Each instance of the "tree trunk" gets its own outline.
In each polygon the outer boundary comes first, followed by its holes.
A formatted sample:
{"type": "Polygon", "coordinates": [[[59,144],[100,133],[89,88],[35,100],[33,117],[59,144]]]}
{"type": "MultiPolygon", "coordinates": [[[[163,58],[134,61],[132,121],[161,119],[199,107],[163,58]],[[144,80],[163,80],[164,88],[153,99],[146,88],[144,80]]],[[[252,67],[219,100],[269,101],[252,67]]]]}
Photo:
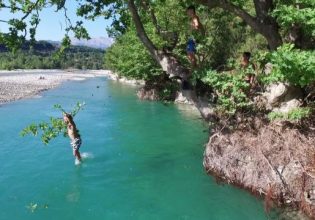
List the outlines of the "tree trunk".
{"type": "Polygon", "coordinates": [[[164,71],[171,76],[177,76],[181,78],[182,79],[187,79],[188,73],[189,75],[189,70],[183,66],[180,62],[173,54],[165,52],[165,51],[157,49],[146,33],[142,23],[136,7],[133,0],[129,0],[128,3],[128,7],[134,21],[137,33],[138,36],[141,41],[148,50],[152,56],[161,67],[163,71],[164,71]]]}
{"type": "MultiPolygon", "coordinates": [[[[189,70],[181,64],[177,58],[173,54],[165,52],[162,50],[158,50],[157,48],[149,38],[145,31],[136,7],[133,0],[128,0],[128,7],[135,25],[138,37],[144,45],[148,50],[152,56],[166,73],[171,76],[178,76],[183,80],[187,79],[189,74],[189,70]]],[[[209,108],[207,103],[203,102],[197,97],[196,93],[192,89],[190,96],[188,97],[191,102],[195,105],[201,114],[204,119],[209,120],[213,118],[213,109],[209,108]]]]}
{"type": "Polygon", "coordinates": [[[264,36],[265,40],[266,39],[271,50],[274,50],[282,44],[282,39],[278,29],[278,26],[275,20],[269,14],[273,7],[272,0],[254,0],[255,7],[256,13],[256,17],[252,16],[243,9],[235,5],[227,0],[197,0],[195,1],[210,8],[218,7],[230,12],[237,16],[241,18],[256,32],[264,36]]]}

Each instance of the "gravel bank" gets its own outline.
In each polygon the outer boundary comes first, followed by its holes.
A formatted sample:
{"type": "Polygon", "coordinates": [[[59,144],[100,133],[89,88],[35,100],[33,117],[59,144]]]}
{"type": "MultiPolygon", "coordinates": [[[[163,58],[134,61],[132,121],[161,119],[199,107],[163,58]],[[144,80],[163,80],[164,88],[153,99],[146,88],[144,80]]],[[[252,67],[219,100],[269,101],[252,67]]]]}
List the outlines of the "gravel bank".
{"type": "Polygon", "coordinates": [[[16,70],[12,71],[0,71],[0,105],[6,103],[24,98],[32,97],[38,94],[43,91],[54,88],[58,86],[62,83],[66,81],[73,80],[85,80],[89,78],[104,76],[109,76],[113,73],[107,70],[89,70],[85,71],[75,70],[71,71],[63,70],[16,70]]]}

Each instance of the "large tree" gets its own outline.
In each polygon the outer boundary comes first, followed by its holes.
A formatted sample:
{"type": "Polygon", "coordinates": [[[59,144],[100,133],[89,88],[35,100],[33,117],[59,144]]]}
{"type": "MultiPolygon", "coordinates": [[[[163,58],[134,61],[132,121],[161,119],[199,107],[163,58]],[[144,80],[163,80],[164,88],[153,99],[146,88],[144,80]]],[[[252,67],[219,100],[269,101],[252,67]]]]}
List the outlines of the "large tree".
{"type": "Polygon", "coordinates": [[[249,0],[245,1],[241,0],[195,0],[195,2],[206,6],[209,8],[221,8],[239,17],[256,32],[262,35],[267,41],[271,50],[274,50],[283,43],[284,40],[291,42],[302,48],[314,48],[314,39],[315,35],[314,31],[315,25],[315,2],[311,0],[303,0],[299,1],[295,0],[249,0]],[[253,12],[250,10],[254,8],[253,12]],[[249,5],[251,7],[245,7],[249,5]]]}
{"type": "Polygon", "coordinates": [[[259,33],[264,36],[267,41],[269,45],[270,49],[274,50],[275,49],[282,44],[282,40],[281,36],[279,32],[279,26],[274,18],[270,14],[274,7],[273,0],[253,0],[255,11],[255,16],[252,15],[242,7],[244,1],[218,0],[196,0],[195,2],[199,3],[208,7],[213,8],[218,7],[228,11],[237,16],[243,19],[255,32],[259,33]]]}

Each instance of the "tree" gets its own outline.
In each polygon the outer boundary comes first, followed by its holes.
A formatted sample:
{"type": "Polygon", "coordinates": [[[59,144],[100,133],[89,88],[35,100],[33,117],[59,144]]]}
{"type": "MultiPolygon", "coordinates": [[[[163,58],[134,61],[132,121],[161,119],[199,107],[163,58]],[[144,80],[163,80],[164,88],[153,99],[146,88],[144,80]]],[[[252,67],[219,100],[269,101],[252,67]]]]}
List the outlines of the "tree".
{"type": "Polygon", "coordinates": [[[274,50],[275,49],[282,44],[282,39],[280,34],[278,25],[276,21],[270,14],[274,6],[273,4],[273,0],[253,0],[255,11],[256,16],[252,16],[248,11],[244,10],[242,6],[246,1],[212,0],[196,0],[196,2],[204,5],[210,8],[220,7],[221,8],[232,13],[237,16],[241,18],[256,32],[261,34],[265,37],[268,42],[270,49],[274,50]]]}
{"type": "Polygon", "coordinates": [[[302,48],[304,47],[310,48],[314,47],[314,39],[315,35],[314,31],[315,23],[315,8],[314,10],[315,2],[311,0],[303,0],[299,1],[295,0],[281,0],[277,1],[273,0],[255,0],[251,1],[235,0],[196,0],[194,1],[210,8],[214,8],[219,7],[243,19],[254,31],[263,35],[268,42],[270,49],[274,50],[282,44],[284,40],[289,41],[302,48]],[[254,9],[254,13],[250,12],[253,7],[254,9]],[[286,35],[287,36],[281,36],[281,32],[286,35]],[[252,4],[254,6],[247,6],[252,4]]]}
{"type": "MultiPolygon", "coordinates": [[[[130,27],[134,27],[138,37],[152,58],[161,68],[164,72],[170,76],[176,76],[182,80],[187,80],[191,72],[188,65],[184,61],[183,57],[184,51],[177,48],[178,38],[182,30],[168,29],[166,24],[158,13],[158,7],[164,7],[164,5],[171,2],[180,6],[183,10],[178,9],[179,14],[185,14],[184,10],[189,4],[194,3],[198,6],[204,6],[209,10],[215,8],[220,8],[223,10],[239,17],[257,33],[261,34],[267,41],[271,50],[274,50],[285,42],[290,41],[295,43],[295,46],[309,48],[314,47],[314,23],[315,3],[311,0],[276,0],[185,0],[180,2],[172,0],[159,0],[155,1],[151,0],[102,0],[95,1],[87,0],[85,1],[80,1],[80,6],[77,10],[77,14],[85,18],[93,20],[95,17],[100,16],[113,19],[113,24],[109,31],[112,36],[118,37],[125,34],[129,31],[130,27]],[[171,41],[165,47],[165,41],[171,41]],[[166,37],[171,33],[173,37],[166,37]],[[155,33],[152,33],[152,29],[155,29],[155,33]],[[160,38],[160,40],[155,40],[155,38],[160,38]],[[177,55],[181,52],[181,56],[177,55]]],[[[50,6],[66,12],[65,4],[65,0],[56,0],[50,1],[39,0],[35,1],[19,2],[10,1],[8,6],[1,2],[0,8],[10,8],[13,12],[20,11],[25,15],[20,20],[12,19],[6,22],[11,26],[10,33],[0,35],[0,42],[4,42],[9,46],[24,39],[21,33],[27,31],[27,25],[24,19],[30,15],[35,19],[31,19],[29,33],[33,34],[39,21],[37,12],[44,7],[50,6]]],[[[67,26],[67,32],[72,30],[77,38],[83,37],[88,38],[88,35],[81,22],[76,23],[78,24],[67,26]]],[[[70,43],[70,39],[67,34],[63,41],[63,46],[61,52],[70,43]]],[[[193,100],[198,107],[198,101],[193,94],[193,100]]],[[[180,42],[179,45],[183,47],[186,43],[180,42]]],[[[178,27],[183,22],[178,20],[178,27]]]]}
{"type": "Polygon", "coordinates": [[[137,8],[134,1],[133,0],[129,0],[128,3],[128,7],[132,17],[134,23],[136,28],[137,34],[139,38],[146,48],[147,48],[151,55],[161,67],[163,71],[167,72],[168,74],[178,76],[182,78],[182,79],[186,79],[189,73],[189,70],[181,64],[179,60],[171,53],[164,50],[159,49],[156,47],[148,36],[145,30],[142,22],[137,10],[137,8]]]}

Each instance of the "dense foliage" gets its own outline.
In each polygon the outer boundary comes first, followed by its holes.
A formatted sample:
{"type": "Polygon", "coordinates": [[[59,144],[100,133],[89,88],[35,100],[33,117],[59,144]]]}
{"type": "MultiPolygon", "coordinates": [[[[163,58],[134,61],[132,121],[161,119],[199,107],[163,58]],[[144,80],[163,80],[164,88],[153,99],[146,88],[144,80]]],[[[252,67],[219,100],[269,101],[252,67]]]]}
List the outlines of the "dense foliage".
{"type": "Polygon", "coordinates": [[[250,102],[247,94],[249,93],[250,85],[244,81],[246,74],[242,69],[238,69],[233,72],[218,72],[214,70],[210,70],[206,72],[204,77],[202,79],[203,82],[209,85],[213,88],[215,92],[217,97],[217,101],[218,109],[221,112],[230,114],[234,114],[237,110],[241,109],[245,109],[250,107],[250,102]]]}
{"type": "Polygon", "coordinates": [[[286,1],[280,0],[276,6],[272,13],[273,17],[275,17],[279,24],[283,29],[284,32],[290,32],[292,28],[296,30],[298,28],[300,32],[308,38],[314,41],[315,39],[315,2],[312,0],[301,0],[297,1],[293,0],[286,1]]]}
{"type": "Polygon", "coordinates": [[[161,70],[138,39],[134,30],[128,30],[125,34],[118,38],[113,46],[107,49],[105,59],[105,66],[118,73],[122,76],[129,78],[142,79],[148,80],[150,77],[161,74],[161,70]]]}
{"type": "Polygon", "coordinates": [[[292,84],[297,86],[304,87],[311,84],[315,81],[315,50],[308,51],[304,51],[299,49],[295,49],[293,44],[284,44],[283,46],[279,47],[277,51],[272,52],[268,52],[261,54],[262,63],[266,63],[269,62],[273,64],[272,70],[270,74],[262,75],[261,77],[262,81],[268,84],[276,82],[288,82],[292,84]]]}

